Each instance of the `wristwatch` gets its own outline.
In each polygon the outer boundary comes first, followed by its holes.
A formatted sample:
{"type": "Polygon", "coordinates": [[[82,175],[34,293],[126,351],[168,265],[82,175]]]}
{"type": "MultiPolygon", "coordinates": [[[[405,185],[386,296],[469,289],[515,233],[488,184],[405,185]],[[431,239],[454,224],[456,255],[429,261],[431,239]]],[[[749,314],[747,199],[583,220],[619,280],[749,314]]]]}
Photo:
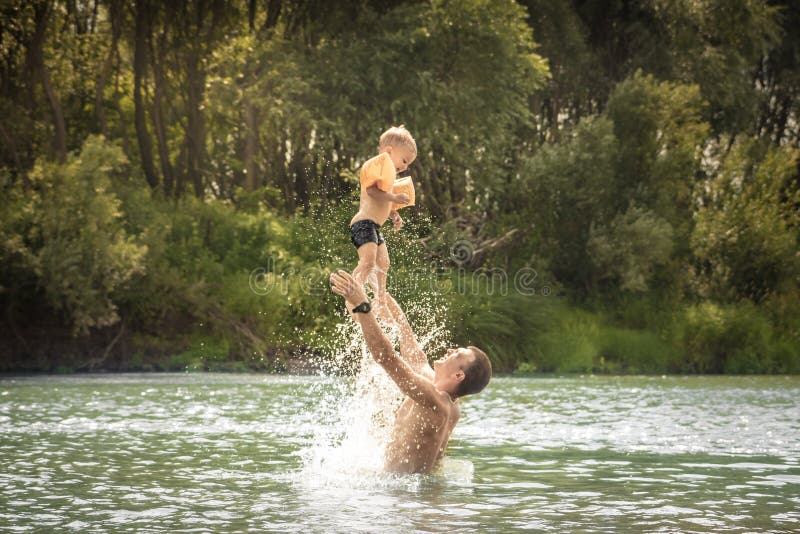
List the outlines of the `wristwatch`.
{"type": "Polygon", "coordinates": [[[365,301],[360,304],[354,308],[352,310],[353,313],[369,313],[371,310],[371,306],[369,302],[365,301]]]}

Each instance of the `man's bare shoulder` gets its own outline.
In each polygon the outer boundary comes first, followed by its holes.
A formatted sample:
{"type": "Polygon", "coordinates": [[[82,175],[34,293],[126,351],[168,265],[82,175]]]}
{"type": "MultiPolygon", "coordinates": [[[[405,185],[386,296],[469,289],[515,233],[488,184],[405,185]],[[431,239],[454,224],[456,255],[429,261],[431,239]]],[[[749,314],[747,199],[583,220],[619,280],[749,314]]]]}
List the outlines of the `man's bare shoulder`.
{"type": "Polygon", "coordinates": [[[433,382],[435,375],[434,369],[427,363],[427,358],[423,352],[422,356],[426,361],[425,363],[419,366],[416,370],[417,373],[421,375],[426,379],[431,382],[433,382]]]}
{"type": "Polygon", "coordinates": [[[417,402],[415,402],[419,409],[423,410],[428,413],[433,417],[440,418],[444,420],[450,420],[455,416],[456,418],[460,416],[460,407],[458,402],[453,400],[449,393],[434,388],[435,394],[442,401],[432,406],[425,406],[417,402]]]}

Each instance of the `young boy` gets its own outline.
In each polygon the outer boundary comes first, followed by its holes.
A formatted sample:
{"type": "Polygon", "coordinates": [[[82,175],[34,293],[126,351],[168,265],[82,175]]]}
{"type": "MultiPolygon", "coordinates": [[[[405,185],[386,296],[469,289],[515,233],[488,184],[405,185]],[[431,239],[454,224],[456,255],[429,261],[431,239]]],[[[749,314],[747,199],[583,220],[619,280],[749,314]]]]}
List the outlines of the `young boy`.
{"type": "MultiPolygon", "coordinates": [[[[404,172],[417,156],[417,149],[415,141],[408,130],[403,125],[387,129],[380,137],[379,154],[363,164],[360,173],[361,190],[359,210],[350,223],[351,241],[358,251],[359,261],[353,273],[354,279],[363,286],[365,282],[369,280],[374,292],[378,307],[377,312],[385,317],[384,297],[386,289],[386,278],[389,267],[389,255],[380,229],[388,217],[392,219],[395,231],[399,231],[403,222],[396,210],[413,201],[408,194],[393,192],[395,178],[398,173],[404,172]]],[[[409,189],[413,193],[413,186],[409,189]]]]}

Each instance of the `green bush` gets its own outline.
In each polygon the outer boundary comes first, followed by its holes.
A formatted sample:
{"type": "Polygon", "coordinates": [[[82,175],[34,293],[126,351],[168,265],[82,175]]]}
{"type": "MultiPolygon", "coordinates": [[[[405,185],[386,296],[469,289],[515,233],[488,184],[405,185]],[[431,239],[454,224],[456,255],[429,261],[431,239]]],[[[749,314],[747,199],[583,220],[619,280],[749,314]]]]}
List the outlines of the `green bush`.
{"type": "Polygon", "coordinates": [[[28,176],[29,190],[25,190],[19,182],[7,192],[13,212],[3,214],[0,220],[1,235],[0,257],[11,272],[5,274],[12,279],[32,279],[50,307],[59,313],[75,334],[88,333],[89,329],[109,326],[119,321],[117,298],[126,285],[145,271],[147,248],[125,230],[120,202],[110,185],[120,176],[129,172],[128,162],[121,149],[108,143],[101,137],[88,137],[79,154],[71,156],[64,165],[39,161],[28,176]]]}
{"type": "Polygon", "coordinates": [[[599,338],[600,328],[598,315],[575,308],[565,308],[554,311],[548,318],[548,323],[536,342],[540,371],[550,372],[592,372],[595,367],[595,359],[599,352],[599,338]]]}
{"type": "Polygon", "coordinates": [[[186,370],[190,371],[205,370],[216,370],[214,365],[227,360],[230,350],[230,343],[224,339],[213,337],[198,333],[192,336],[192,343],[189,349],[181,353],[172,356],[163,363],[162,369],[166,371],[177,371],[186,370]]]}
{"type": "Polygon", "coordinates": [[[780,334],[763,310],[746,301],[738,304],[724,305],[707,302],[686,308],[675,329],[678,349],[674,355],[672,370],[696,373],[734,373],[739,374],[797,372],[799,345],[780,334]]]}
{"type": "Polygon", "coordinates": [[[518,293],[512,288],[503,293],[498,287],[489,288],[488,279],[457,272],[451,278],[449,310],[454,339],[459,344],[475,345],[486,351],[496,372],[512,371],[522,363],[527,363],[543,371],[551,370],[543,367],[536,342],[551,320],[550,315],[557,306],[556,297],[531,296],[518,293]]]}
{"type": "Polygon", "coordinates": [[[598,371],[616,373],[662,373],[666,371],[672,351],[672,346],[652,331],[609,327],[602,327],[598,337],[599,351],[598,371]]]}

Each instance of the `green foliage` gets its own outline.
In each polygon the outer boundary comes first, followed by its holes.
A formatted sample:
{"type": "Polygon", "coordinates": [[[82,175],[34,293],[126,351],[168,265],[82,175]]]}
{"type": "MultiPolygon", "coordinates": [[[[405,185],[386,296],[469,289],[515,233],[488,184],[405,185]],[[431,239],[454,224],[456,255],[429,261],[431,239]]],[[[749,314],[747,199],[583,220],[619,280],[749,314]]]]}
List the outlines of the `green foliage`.
{"type": "Polygon", "coordinates": [[[454,276],[450,304],[451,321],[455,341],[464,345],[475,345],[485,351],[490,358],[496,372],[512,371],[522,362],[529,361],[536,353],[536,348],[533,342],[549,321],[548,316],[556,305],[553,298],[524,295],[514,291],[513,287],[508,291],[502,291],[499,284],[495,287],[486,286],[487,282],[457,272],[454,276]]]}
{"type": "Polygon", "coordinates": [[[604,222],[611,216],[609,202],[614,192],[608,185],[613,184],[617,146],[611,121],[601,118],[581,122],[569,140],[557,145],[546,145],[530,158],[524,161],[520,171],[522,194],[517,196],[519,202],[527,200],[520,208],[535,218],[535,230],[540,240],[537,254],[549,259],[549,268],[559,281],[570,287],[587,288],[593,276],[587,246],[592,225],[604,222]]]}
{"type": "MultiPolygon", "coordinates": [[[[656,81],[653,77],[637,73],[617,86],[609,101],[605,116],[581,121],[569,138],[558,144],[542,146],[533,156],[523,159],[519,170],[529,202],[519,206],[535,218],[534,236],[538,246],[536,254],[548,258],[550,269],[558,280],[582,295],[596,291],[615,292],[619,290],[644,291],[648,286],[648,280],[663,270],[670,269],[673,257],[688,255],[686,243],[691,227],[691,193],[695,175],[699,172],[701,148],[709,127],[700,119],[703,106],[697,87],[656,81]]],[[[678,274],[660,277],[661,283],[673,283],[678,274]]]]}
{"type": "Polygon", "coordinates": [[[614,279],[623,291],[635,291],[642,292],[648,290],[648,282],[655,267],[664,264],[669,260],[673,247],[673,233],[671,225],[648,210],[631,207],[623,214],[616,217],[608,227],[591,227],[591,236],[587,244],[589,254],[602,279],[614,279]]]}
{"type": "Polygon", "coordinates": [[[229,343],[225,340],[221,340],[216,338],[203,336],[202,334],[197,334],[192,337],[192,346],[187,350],[183,352],[172,356],[162,364],[162,370],[167,371],[187,371],[210,370],[220,370],[218,365],[226,360],[230,349],[229,343]]]}
{"type": "Polygon", "coordinates": [[[699,170],[701,149],[710,128],[701,118],[704,105],[697,86],[658,81],[653,77],[638,73],[617,85],[609,99],[606,113],[614,125],[614,132],[620,147],[616,173],[615,202],[618,210],[624,211],[631,204],[637,204],[654,210],[656,214],[674,225],[685,224],[694,177],[699,170]]]}
{"type": "Polygon", "coordinates": [[[695,229],[691,237],[691,245],[700,265],[698,284],[704,295],[724,299],[748,298],[758,302],[772,293],[786,291],[796,286],[797,277],[800,273],[800,257],[796,254],[800,236],[797,229],[800,221],[796,207],[800,201],[800,192],[793,181],[797,171],[798,152],[791,149],[767,146],[756,140],[747,139],[736,142],[727,155],[718,154],[719,168],[703,186],[703,205],[697,212],[695,229]]]}
{"type": "Polygon", "coordinates": [[[601,329],[598,338],[599,351],[600,355],[596,363],[599,370],[603,372],[636,374],[663,373],[668,369],[673,357],[674,347],[669,341],[661,338],[657,333],[651,331],[607,326],[601,329]]]}
{"type": "Polygon", "coordinates": [[[655,75],[660,79],[696,85],[708,105],[704,110],[704,120],[714,126],[715,133],[748,131],[754,122],[771,123],[768,128],[780,131],[779,137],[787,134],[786,120],[781,118],[791,97],[798,94],[793,73],[797,64],[796,32],[798,13],[795,3],[739,0],[667,0],[628,2],[575,2],[543,0],[521,0],[529,9],[535,34],[542,45],[541,52],[550,62],[553,80],[540,101],[548,135],[557,137],[561,128],[570,128],[583,117],[601,109],[617,83],[631,76],[638,70],[655,75]],[[754,77],[762,83],[753,84],[754,77]],[[758,109],[760,99],[764,106],[758,109]]]}
{"type": "Polygon", "coordinates": [[[427,4],[402,4],[383,14],[364,7],[349,24],[336,26],[341,33],[309,43],[275,37],[266,40],[250,34],[236,36],[212,54],[209,83],[209,141],[218,189],[230,191],[230,183],[246,185],[246,189],[272,184],[283,190],[286,208],[309,207],[316,199],[313,193],[351,187],[344,176],[373,154],[381,131],[391,124],[406,123],[421,143],[416,168],[424,169],[431,182],[420,192],[434,207],[465,199],[466,185],[492,191],[502,186],[499,172],[514,141],[514,127],[531,119],[526,97],[543,82],[548,72],[545,62],[537,54],[524,11],[514,1],[471,0],[467,2],[438,1],[427,4]]]}
{"type": "Polygon", "coordinates": [[[798,342],[778,335],[768,318],[754,305],[746,303],[724,306],[707,302],[694,306],[688,307],[675,328],[676,339],[685,352],[685,358],[672,364],[673,370],[695,373],[792,373],[798,371],[798,342]]]}
{"type": "Polygon", "coordinates": [[[595,360],[599,353],[598,338],[600,330],[599,318],[594,314],[574,308],[565,308],[554,312],[550,318],[549,324],[539,338],[539,356],[537,366],[543,372],[573,372],[590,373],[595,369],[595,360]]]}
{"type": "Polygon", "coordinates": [[[11,191],[13,209],[21,211],[11,214],[3,221],[4,261],[11,261],[17,270],[29,271],[35,275],[36,283],[54,309],[61,311],[75,333],[86,333],[90,328],[109,326],[120,320],[115,297],[130,279],[143,272],[147,249],[126,233],[121,219],[120,202],[110,189],[111,180],[127,171],[127,160],[119,148],[108,145],[101,137],[90,137],[79,154],[73,157],[64,165],[40,162],[28,176],[31,189],[26,193],[19,188],[11,191]]]}
{"type": "Polygon", "coordinates": [[[759,94],[751,78],[758,69],[757,65],[767,52],[780,41],[779,7],[767,2],[743,0],[706,0],[700,3],[689,0],[661,0],[655,4],[658,14],[666,19],[665,33],[668,37],[672,69],[671,75],[680,80],[691,80],[700,87],[704,99],[711,103],[709,117],[718,131],[745,132],[755,119],[759,94]]]}
{"type": "Polygon", "coordinates": [[[650,330],[616,327],[608,324],[609,318],[602,313],[590,312],[561,304],[553,307],[539,330],[528,335],[530,345],[535,348],[531,364],[537,371],[567,373],[656,373],[665,371],[674,349],[669,343],[650,330]]]}
{"type": "Polygon", "coordinates": [[[797,372],[800,368],[798,133],[798,8],[794,3],[757,0],[668,0],[604,3],[531,0],[360,1],[323,8],[315,1],[254,2],[153,4],[149,10],[117,3],[11,2],[4,3],[0,48],[0,302],[15,350],[44,369],[78,369],[84,359],[76,348],[56,363],[26,345],[36,343],[26,323],[59,324],[95,343],[99,355],[125,330],[117,349],[133,345],[131,364],[149,368],[279,368],[283,347],[327,349],[340,342],[341,303],[327,289],[328,272],[357,263],[346,228],[358,204],[357,168],[374,153],[380,132],[391,124],[407,124],[421,149],[411,171],[417,186],[417,207],[402,211],[407,224],[401,233],[385,232],[392,262],[388,284],[421,331],[432,332],[434,352],[450,339],[486,347],[498,370],[576,372],[797,372]],[[485,285],[484,275],[501,269],[508,274],[531,267],[567,298],[501,293],[485,285]],[[473,262],[455,274],[449,252],[458,239],[468,239],[475,248],[473,262]],[[134,64],[137,37],[145,61],[134,64]]]}

